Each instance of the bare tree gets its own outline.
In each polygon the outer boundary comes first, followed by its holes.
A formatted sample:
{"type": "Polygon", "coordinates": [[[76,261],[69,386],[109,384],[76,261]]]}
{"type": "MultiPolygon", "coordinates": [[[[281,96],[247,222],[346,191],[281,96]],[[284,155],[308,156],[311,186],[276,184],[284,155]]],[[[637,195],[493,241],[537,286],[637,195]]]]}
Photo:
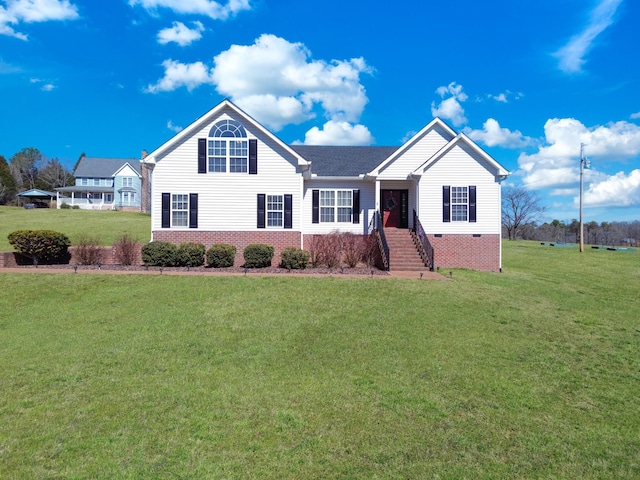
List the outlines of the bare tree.
{"type": "Polygon", "coordinates": [[[508,234],[508,239],[513,240],[517,238],[520,227],[524,225],[538,220],[541,215],[545,210],[545,207],[540,203],[540,199],[536,192],[527,189],[523,187],[509,187],[504,189],[502,199],[502,222],[508,234]]]}
{"type": "Polygon", "coordinates": [[[61,164],[57,158],[55,158],[47,161],[46,165],[38,172],[37,184],[43,189],[51,191],[58,187],[64,187],[70,184],[73,178],[73,177],[61,164]]]}
{"type": "Polygon", "coordinates": [[[35,188],[35,184],[40,166],[42,162],[42,155],[38,149],[30,147],[28,148],[24,148],[10,159],[10,168],[13,176],[19,189],[30,189],[35,188]]]}

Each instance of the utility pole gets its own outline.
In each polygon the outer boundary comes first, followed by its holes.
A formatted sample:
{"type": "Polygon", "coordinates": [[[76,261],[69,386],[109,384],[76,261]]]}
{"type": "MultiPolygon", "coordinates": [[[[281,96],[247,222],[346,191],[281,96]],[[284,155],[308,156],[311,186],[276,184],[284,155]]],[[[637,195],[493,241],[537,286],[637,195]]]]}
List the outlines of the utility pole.
{"type": "Polygon", "coordinates": [[[585,144],[581,143],[580,146],[580,186],[579,209],[579,235],[580,239],[579,244],[579,249],[580,253],[584,253],[584,245],[583,234],[584,230],[583,217],[583,201],[584,169],[589,167],[589,162],[584,153],[584,148],[585,144]]]}

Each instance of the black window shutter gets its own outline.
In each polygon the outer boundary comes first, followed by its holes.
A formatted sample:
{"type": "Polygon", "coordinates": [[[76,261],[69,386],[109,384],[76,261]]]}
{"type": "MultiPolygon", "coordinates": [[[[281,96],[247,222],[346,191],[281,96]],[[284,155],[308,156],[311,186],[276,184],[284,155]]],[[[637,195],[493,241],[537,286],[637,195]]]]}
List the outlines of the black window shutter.
{"type": "Polygon", "coordinates": [[[266,194],[257,194],[257,228],[265,228],[265,214],[266,210],[265,206],[266,194]]]}
{"type": "Polygon", "coordinates": [[[170,228],[171,202],[171,193],[162,193],[162,201],[161,212],[162,210],[161,219],[161,228],[170,228]]]}
{"type": "Polygon", "coordinates": [[[249,174],[257,174],[258,165],[257,152],[257,139],[249,139],[249,174]]]}
{"type": "Polygon", "coordinates": [[[355,189],[357,190],[353,190],[352,207],[352,224],[356,224],[360,223],[360,189],[355,189]]]}
{"type": "Polygon", "coordinates": [[[198,141],[198,174],[206,173],[207,169],[207,147],[206,142],[208,141],[204,138],[200,138],[198,141]]]}
{"type": "Polygon", "coordinates": [[[443,222],[450,222],[450,186],[443,186],[443,222]]]}
{"type": "Polygon", "coordinates": [[[312,193],[312,223],[319,223],[319,190],[313,190],[312,193]]]}
{"type": "Polygon", "coordinates": [[[476,222],[476,186],[468,186],[469,216],[469,222],[476,222]]]}
{"type": "Polygon", "coordinates": [[[292,194],[284,194],[284,229],[292,229],[292,194]]]}
{"type": "Polygon", "coordinates": [[[190,193],[189,196],[189,228],[198,228],[198,193],[190,193]]]}

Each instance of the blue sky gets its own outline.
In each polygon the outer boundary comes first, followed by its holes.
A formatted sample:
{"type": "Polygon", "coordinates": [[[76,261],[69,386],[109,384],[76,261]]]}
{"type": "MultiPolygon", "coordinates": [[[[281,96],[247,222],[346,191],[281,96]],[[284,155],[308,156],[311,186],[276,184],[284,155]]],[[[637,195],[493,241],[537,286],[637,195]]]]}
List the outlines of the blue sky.
{"type": "Polygon", "coordinates": [[[8,159],[23,148],[34,147],[71,168],[81,153],[96,157],[138,158],[142,149],[153,150],[225,98],[230,99],[288,143],[378,145],[399,145],[436,116],[468,135],[512,173],[506,185],[524,185],[536,191],[547,207],[546,220],[578,218],[579,145],[583,142],[592,167],[585,174],[585,221],[640,220],[640,2],[633,0],[491,0],[408,1],[395,4],[358,1],[203,0],[0,0],[0,154],[8,159]]]}

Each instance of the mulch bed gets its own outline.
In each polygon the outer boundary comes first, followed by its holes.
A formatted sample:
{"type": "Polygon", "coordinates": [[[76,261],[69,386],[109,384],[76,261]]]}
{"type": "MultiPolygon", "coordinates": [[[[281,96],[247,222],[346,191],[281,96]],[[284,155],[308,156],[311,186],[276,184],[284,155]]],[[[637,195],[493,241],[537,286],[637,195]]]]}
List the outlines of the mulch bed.
{"type": "Polygon", "coordinates": [[[88,273],[92,272],[129,273],[147,273],[168,274],[207,274],[230,275],[331,275],[371,276],[378,275],[387,276],[388,272],[374,268],[363,267],[349,268],[345,267],[332,269],[323,267],[319,268],[309,268],[297,270],[290,270],[278,267],[252,268],[237,267],[221,268],[197,267],[162,267],[128,266],[110,264],[106,265],[84,265],[56,264],[54,265],[40,265],[36,267],[30,265],[15,267],[11,270],[34,270],[45,271],[50,270],[88,273]]]}

